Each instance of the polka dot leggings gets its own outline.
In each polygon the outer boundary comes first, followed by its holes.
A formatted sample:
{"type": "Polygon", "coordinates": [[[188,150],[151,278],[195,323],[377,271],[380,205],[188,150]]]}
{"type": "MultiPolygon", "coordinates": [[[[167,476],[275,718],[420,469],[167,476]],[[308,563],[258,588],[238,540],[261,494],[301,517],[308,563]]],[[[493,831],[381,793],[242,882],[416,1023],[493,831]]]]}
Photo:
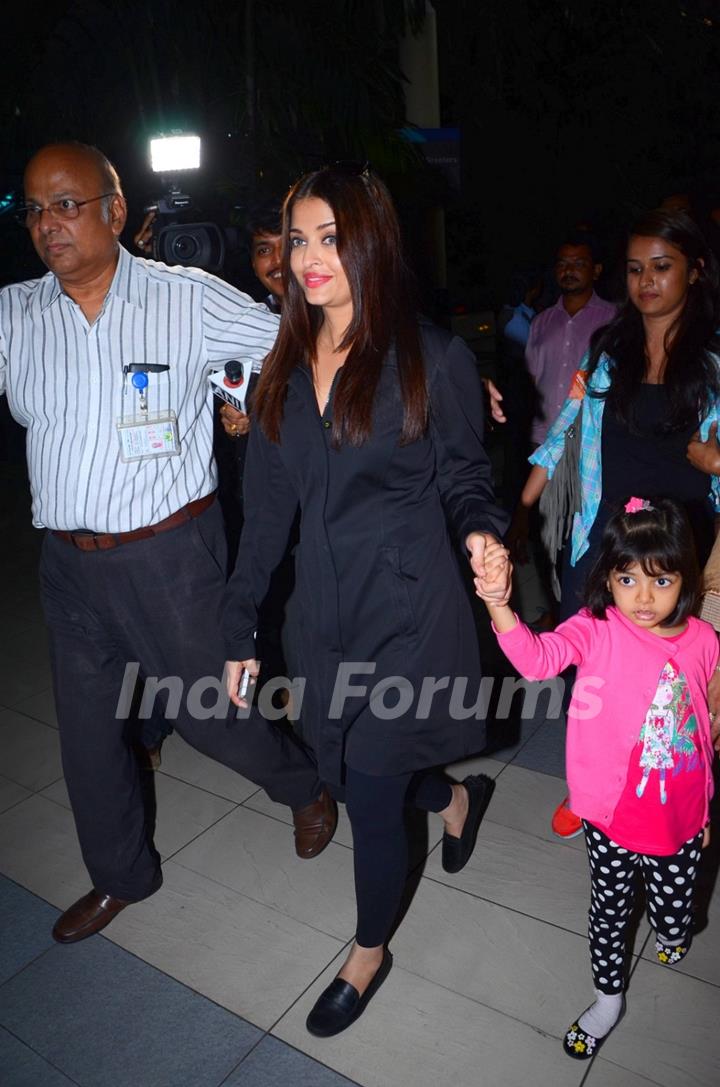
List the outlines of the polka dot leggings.
{"type": "Polygon", "coordinates": [[[627,926],[633,906],[637,873],[641,873],[645,889],[649,921],[662,941],[670,944],[682,941],[690,931],[694,887],[701,852],[702,832],[685,843],[677,854],[666,856],[652,856],[635,853],[618,845],[592,824],[583,822],[591,873],[591,904],[589,914],[589,938],[594,985],[598,991],[610,995],[621,993],[624,987],[627,926]]]}

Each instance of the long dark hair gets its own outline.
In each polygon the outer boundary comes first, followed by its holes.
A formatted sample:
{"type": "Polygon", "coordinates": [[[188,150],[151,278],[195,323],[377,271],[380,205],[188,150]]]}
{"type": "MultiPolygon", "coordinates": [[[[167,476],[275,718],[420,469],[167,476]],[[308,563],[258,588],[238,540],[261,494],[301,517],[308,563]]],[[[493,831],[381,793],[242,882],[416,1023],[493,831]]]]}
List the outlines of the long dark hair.
{"type": "Polygon", "coordinates": [[[360,446],[370,436],[373,404],[383,363],[391,347],[395,348],[404,413],[400,442],[407,443],[421,438],[427,424],[428,400],[411,277],[403,258],[399,224],[390,195],[381,180],[367,170],[356,173],[332,166],[306,175],[290,190],[283,208],[283,278],[286,284],[278,339],[265,362],[255,395],[256,418],[269,439],[278,441],[289,376],[299,361],[315,359],[317,337],[323,318],[321,307],[309,305],[300,286],[291,273],[289,231],[293,208],[298,201],[312,197],[325,201],[333,211],[337,233],[337,251],[349,283],[354,315],[339,348],[350,348],[334,393],[332,441],[337,448],[343,441],[360,446]]]}
{"type": "MultiPolygon", "coordinates": [[[[720,391],[717,368],[711,353],[720,353],[720,343],[717,332],[720,322],[717,261],[699,229],[685,213],[659,209],[646,214],[633,224],[628,236],[662,238],[681,251],[688,260],[689,271],[697,271],[697,278],[689,287],[684,308],[665,336],[666,365],[662,376],[667,390],[670,414],[662,429],[666,431],[678,431],[697,424],[699,418],[708,414],[712,396],[720,391]]],[[[616,416],[633,430],[637,429],[634,406],[647,370],[644,326],[641,314],[628,298],[611,323],[594,333],[591,343],[589,371],[594,372],[603,352],[612,360],[610,388],[605,393],[589,393],[606,399],[616,416]]]]}
{"type": "Polygon", "coordinates": [[[684,622],[695,610],[700,589],[700,576],[692,530],[683,506],[672,500],[664,497],[652,497],[647,501],[651,508],[629,513],[625,512],[626,498],[620,503],[606,525],[603,535],[600,554],[587,579],[585,595],[586,604],[595,618],[606,619],[606,608],[614,603],[607,582],[613,570],[624,571],[637,562],[648,577],[656,576],[660,573],[679,573],[683,581],[676,607],[661,625],[668,627],[684,622]]]}

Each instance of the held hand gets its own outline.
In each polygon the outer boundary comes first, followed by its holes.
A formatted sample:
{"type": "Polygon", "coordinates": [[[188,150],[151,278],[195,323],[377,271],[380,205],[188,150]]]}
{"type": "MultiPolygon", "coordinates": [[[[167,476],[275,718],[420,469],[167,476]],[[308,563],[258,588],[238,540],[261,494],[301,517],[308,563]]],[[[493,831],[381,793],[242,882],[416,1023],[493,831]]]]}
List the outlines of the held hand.
{"type": "Polygon", "coordinates": [[[708,438],[701,442],[698,431],[692,437],[687,448],[687,458],[696,469],[711,475],[720,475],[720,443],[718,443],[717,434],[718,426],[717,422],[713,422],[709,429],[708,438]]]}
{"type": "Polygon", "coordinates": [[[703,834],[703,839],[701,847],[703,850],[709,846],[711,838],[711,832],[710,823],[704,827],[703,834]]]}
{"type": "Polygon", "coordinates": [[[475,577],[483,576],[485,573],[485,551],[488,546],[499,543],[496,537],[489,533],[477,532],[472,532],[466,537],[465,545],[469,554],[469,559],[472,570],[475,577]]]}
{"type": "Polygon", "coordinates": [[[248,433],[250,425],[250,420],[248,415],[234,408],[227,403],[223,403],[220,409],[220,417],[223,428],[228,436],[232,438],[237,438],[248,433]]]}
{"type": "Polygon", "coordinates": [[[511,592],[511,579],[512,567],[509,560],[509,553],[502,543],[489,534],[473,533],[468,538],[466,544],[470,553],[471,566],[474,574],[474,582],[478,595],[487,602],[491,602],[498,605],[507,603],[511,592]]]}
{"type": "Polygon", "coordinates": [[[508,606],[512,591],[511,577],[512,573],[512,564],[508,560],[494,571],[490,571],[486,577],[474,579],[476,595],[492,608],[499,608],[508,606]]]}
{"type": "Polygon", "coordinates": [[[486,544],[484,551],[483,561],[487,577],[497,576],[498,569],[505,566],[509,557],[509,551],[502,543],[492,536],[486,544]]]}
{"type": "Polygon", "coordinates": [[[241,693],[246,693],[247,688],[245,684],[253,686],[259,673],[259,662],[252,658],[244,661],[227,661],[225,665],[225,676],[227,692],[232,703],[239,708],[246,709],[248,704],[244,697],[241,697],[241,693]],[[247,674],[248,680],[244,679],[247,674]]]}
{"type": "Polygon", "coordinates": [[[484,601],[497,633],[507,633],[516,627],[517,621],[509,605],[512,588],[511,576],[512,568],[507,550],[499,544],[491,544],[485,550],[485,574],[474,579],[476,594],[484,601]]]}
{"type": "Polygon", "coordinates": [[[474,579],[476,595],[488,605],[494,607],[504,607],[508,605],[512,591],[512,567],[507,550],[503,549],[502,554],[492,558],[486,557],[485,575],[474,579]]]}
{"type": "Polygon", "coordinates": [[[501,405],[503,399],[502,395],[490,378],[483,378],[483,384],[490,401],[490,408],[492,419],[497,423],[504,423],[507,421],[501,405]]]}
{"type": "Polygon", "coordinates": [[[150,244],[152,236],[152,227],[156,217],[156,211],[149,211],[146,215],[140,228],[132,239],[134,243],[141,251],[150,253],[150,244]]]}

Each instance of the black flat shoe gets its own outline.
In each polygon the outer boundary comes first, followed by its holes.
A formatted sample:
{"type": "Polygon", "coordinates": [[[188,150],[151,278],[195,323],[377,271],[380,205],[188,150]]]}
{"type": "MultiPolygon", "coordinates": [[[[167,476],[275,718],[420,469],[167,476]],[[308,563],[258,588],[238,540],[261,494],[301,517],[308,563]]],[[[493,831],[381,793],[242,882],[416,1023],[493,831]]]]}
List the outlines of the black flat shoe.
{"type": "Polygon", "coordinates": [[[343,1031],[359,1018],[388,975],[393,964],[392,954],[385,949],[383,959],[375,975],[361,997],[354,986],[340,978],[335,978],[319,997],[308,1016],[306,1023],[307,1030],[312,1034],[319,1037],[330,1037],[343,1031]]]}
{"type": "Polygon", "coordinates": [[[474,849],[480,824],[490,802],[495,786],[495,781],[486,775],[467,776],[462,783],[467,790],[469,799],[468,812],[460,838],[452,836],[445,832],[442,841],[442,868],[449,873],[457,873],[464,868],[474,849]]]}
{"type": "Polygon", "coordinates": [[[573,1059],[582,1061],[589,1060],[593,1057],[623,1018],[626,1010],[626,1004],[624,996],[622,1006],[617,1021],[604,1036],[598,1038],[581,1030],[578,1021],[574,1022],[567,1030],[563,1039],[563,1048],[565,1053],[573,1059]]]}

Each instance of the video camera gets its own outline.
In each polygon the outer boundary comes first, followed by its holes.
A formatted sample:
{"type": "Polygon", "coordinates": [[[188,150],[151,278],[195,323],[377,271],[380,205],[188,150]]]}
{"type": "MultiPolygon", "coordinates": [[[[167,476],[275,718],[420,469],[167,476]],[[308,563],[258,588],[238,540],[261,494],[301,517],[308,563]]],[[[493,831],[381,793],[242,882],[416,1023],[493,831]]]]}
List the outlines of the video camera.
{"type": "Polygon", "coordinates": [[[150,141],[151,165],[154,172],[162,174],[167,185],[166,191],[144,209],[146,213],[153,211],[157,215],[152,230],[152,255],[154,259],[173,265],[200,267],[215,274],[222,270],[226,251],[225,237],[220,227],[211,222],[181,222],[183,214],[193,208],[192,198],[182,190],[173,175],[181,171],[200,168],[200,138],[196,136],[174,135],[169,137],[160,137],[150,141]]]}

